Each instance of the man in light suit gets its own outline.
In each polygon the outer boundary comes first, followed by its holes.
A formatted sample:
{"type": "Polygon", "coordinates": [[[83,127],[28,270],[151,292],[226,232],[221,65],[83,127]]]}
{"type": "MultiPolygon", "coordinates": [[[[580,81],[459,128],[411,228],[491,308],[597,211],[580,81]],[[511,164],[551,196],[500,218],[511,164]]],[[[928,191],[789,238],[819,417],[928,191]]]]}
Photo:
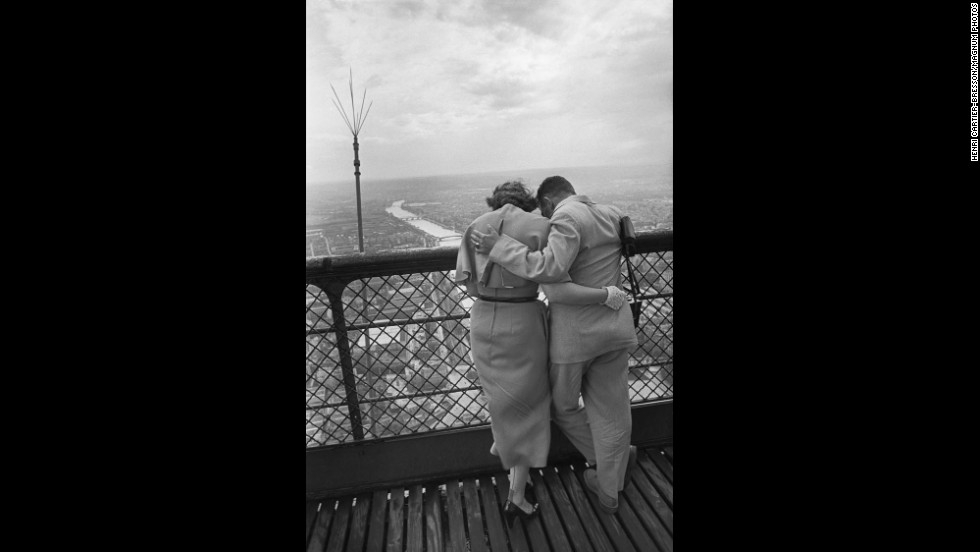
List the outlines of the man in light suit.
{"type": "MultiPolygon", "coordinates": [[[[582,476],[587,488],[596,495],[602,510],[611,514],[618,510],[619,494],[636,460],[636,447],[630,445],[631,415],[627,375],[629,353],[637,347],[637,340],[630,309],[624,304],[616,311],[601,305],[577,305],[551,304],[550,309],[550,373],[553,419],[569,439],[595,469],[587,469],[582,476]],[[585,408],[578,402],[581,395],[585,408]]],[[[471,239],[478,252],[489,255],[490,260],[518,276],[539,283],[559,282],[567,273],[575,283],[590,287],[621,286],[619,220],[623,215],[617,208],[592,202],[588,197],[576,194],[571,184],[562,176],[552,176],[543,181],[536,194],[543,215],[550,218],[550,231],[546,247],[534,252],[517,240],[490,227],[485,234],[474,229],[471,239]]]]}

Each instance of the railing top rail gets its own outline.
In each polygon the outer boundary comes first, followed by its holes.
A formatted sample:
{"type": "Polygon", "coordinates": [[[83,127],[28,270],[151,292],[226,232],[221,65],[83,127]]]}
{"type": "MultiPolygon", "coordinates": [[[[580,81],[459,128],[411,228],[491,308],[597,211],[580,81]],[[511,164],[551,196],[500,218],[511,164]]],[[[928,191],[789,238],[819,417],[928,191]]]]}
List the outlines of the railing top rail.
{"type": "MultiPolygon", "coordinates": [[[[376,253],[361,253],[331,257],[314,257],[306,260],[306,272],[307,280],[326,277],[335,278],[356,278],[366,274],[375,275],[387,275],[421,271],[451,270],[455,265],[459,246],[445,246],[436,248],[414,249],[376,253]]],[[[637,253],[647,253],[673,250],[673,230],[657,230],[655,231],[637,232],[637,253]]]]}

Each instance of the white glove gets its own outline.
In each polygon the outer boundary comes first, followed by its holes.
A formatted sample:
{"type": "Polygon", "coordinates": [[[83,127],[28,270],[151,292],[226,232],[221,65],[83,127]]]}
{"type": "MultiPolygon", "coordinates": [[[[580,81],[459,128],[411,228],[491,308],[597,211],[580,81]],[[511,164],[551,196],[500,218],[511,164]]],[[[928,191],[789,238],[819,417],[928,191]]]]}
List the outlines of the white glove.
{"type": "Polygon", "coordinates": [[[625,291],[615,286],[605,286],[607,293],[607,298],[602,304],[613,310],[619,310],[627,299],[628,295],[625,291]]]}

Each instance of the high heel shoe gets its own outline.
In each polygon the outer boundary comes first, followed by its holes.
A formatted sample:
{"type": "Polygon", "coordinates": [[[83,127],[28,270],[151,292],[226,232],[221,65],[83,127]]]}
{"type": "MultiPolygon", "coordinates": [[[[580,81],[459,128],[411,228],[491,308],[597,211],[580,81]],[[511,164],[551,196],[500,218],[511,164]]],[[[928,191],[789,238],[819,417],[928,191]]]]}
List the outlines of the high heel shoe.
{"type": "Polygon", "coordinates": [[[537,514],[539,507],[538,503],[532,504],[530,512],[527,512],[510,501],[509,499],[504,506],[504,513],[509,527],[513,526],[514,521],[519,517],[525,521],[530,519],[537,514]]]}
{"type": "Polygon", "coordinates": [[[525,490],[525,501],[533,504],[535,503],[536,497],[534,490],[534,486],[531,480],[529,478],[526,483],[525,490]]]}

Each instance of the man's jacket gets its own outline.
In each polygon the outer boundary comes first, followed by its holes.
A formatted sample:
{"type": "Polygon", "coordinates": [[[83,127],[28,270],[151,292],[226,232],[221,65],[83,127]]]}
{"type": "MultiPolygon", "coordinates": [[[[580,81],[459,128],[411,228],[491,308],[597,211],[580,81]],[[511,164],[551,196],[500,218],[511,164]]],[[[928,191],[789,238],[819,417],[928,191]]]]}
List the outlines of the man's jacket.
{"type": "MultiPolygon", "coordinates": [[[[621,286],[621,249],[619,233],[619,220],[624,214],[613,206],[596,204],[583,195],[567,197],[558,205],[553,213],[546,247],[537,252],[504,233],[490,252],[489,259],[516,275],[540,283],[553,283],[562,281],[567,273],[575,283],[590,287],[621,286]]],[[[625,302],[617,312],[601,304],[580,306],[561,304],[550,304],[550,362],[555,363],[583,362],[613,350],[637,347],[637,339],[629,307],[625,302]]]]}

